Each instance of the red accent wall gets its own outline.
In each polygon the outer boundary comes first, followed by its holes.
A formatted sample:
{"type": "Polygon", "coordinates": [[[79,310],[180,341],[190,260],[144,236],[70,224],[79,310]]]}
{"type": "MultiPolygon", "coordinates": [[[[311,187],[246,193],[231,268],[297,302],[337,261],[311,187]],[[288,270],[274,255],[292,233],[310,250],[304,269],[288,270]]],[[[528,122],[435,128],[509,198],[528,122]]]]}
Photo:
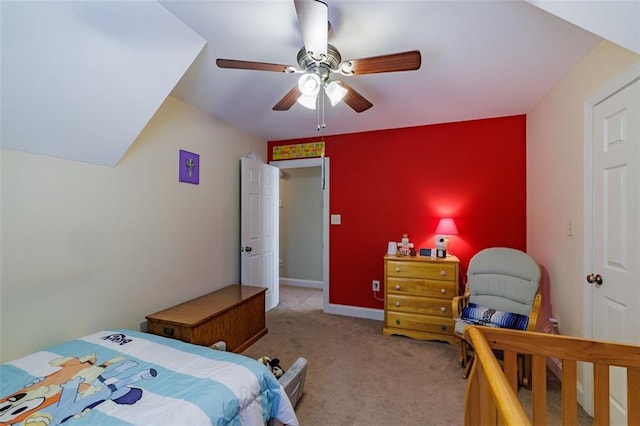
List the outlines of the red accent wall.
{"type": "MultiPolygon", "coordinates": [[[[383,258],[389,241],[399,241],[405,232],[416,247],[435,247],[435,230],[439,217],[454,217],[460,235],[450,237],[449,250],[461,259],[461,287],[466,281],[466,269],[473,254],[486,247],[501,246],[526,250],[526,115],[506,117],[331,136],[325,136],[325,155],[330,158],[330,213],[342,215],[342,225],[330,225],[330,303],[383,309],[383,302],[375,299],[371,290],[371,280],[376,279],[383,281],[383,258]]],[[[306,139],[269,142],[269,161],[273,146],[316,141],[320,137],[306,139]]]]}

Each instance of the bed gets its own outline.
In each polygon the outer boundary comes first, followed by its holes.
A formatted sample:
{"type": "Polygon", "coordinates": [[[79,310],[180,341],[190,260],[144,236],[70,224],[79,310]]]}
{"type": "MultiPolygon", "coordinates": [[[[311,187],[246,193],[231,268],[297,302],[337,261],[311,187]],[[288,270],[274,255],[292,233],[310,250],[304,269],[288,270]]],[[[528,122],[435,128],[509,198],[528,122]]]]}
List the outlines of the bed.
{"type": "Polygon", "coordinates": [[[264,425],[269,421],[277,420],[286,425],[299,425],[293,407],[282,385],[262,363],[242,355],[212,349],[137,331],[116,329],[103,331],[69,341],[0,365],[0,425],[55,425],[63,423],[69,426],[105,424],[112,425],[150,424],[159,425],[264,425]]]}

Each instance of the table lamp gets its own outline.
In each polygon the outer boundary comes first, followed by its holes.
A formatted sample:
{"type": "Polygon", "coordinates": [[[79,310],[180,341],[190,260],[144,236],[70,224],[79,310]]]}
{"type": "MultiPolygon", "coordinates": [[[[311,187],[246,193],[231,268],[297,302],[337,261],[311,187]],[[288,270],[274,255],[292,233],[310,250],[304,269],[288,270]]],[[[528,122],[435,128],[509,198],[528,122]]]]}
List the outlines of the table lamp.
{"type": "Polygon", "coordinates": [[[441,218],[439,222],[435,231],[438,235],[436,238],[436,244],[440,240],[444,240],[444,246],[445,250],[448,249],[448,236],[453,235],[458,235],[458,231],[455,222],[453,218],[441,218]]]}

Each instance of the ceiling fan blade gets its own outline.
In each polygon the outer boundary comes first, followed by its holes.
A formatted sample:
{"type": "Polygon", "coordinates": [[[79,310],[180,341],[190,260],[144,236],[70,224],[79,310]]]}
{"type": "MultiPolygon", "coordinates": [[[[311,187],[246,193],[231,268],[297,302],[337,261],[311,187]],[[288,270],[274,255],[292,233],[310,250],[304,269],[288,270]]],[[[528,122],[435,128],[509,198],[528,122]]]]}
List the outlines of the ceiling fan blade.
{"type": "Polygon", "coordinates": [[[311,52],[313,59],[320,60],[327,57],[328,29],[328,7],[326,3],[318,0],[294,0],[296,10],[305,48],[307,52],[311,52]]]}
{"type": "Polygon", "coordinates": [[[355,111],[359,113],[365,111],[374,105],[370,102],[346,83],[342,81],[341,83],[343,87],[347,89],[348,91],[343,100],[343,101],[355,111]]]}
{"type": "Polygon", "coordinates": [[[421,64],[421,53],[417,50],[405,52],[345,61],[339,67],[341,72],[348,75],[352,74],[357,75],[390,72],[416,70],[420,68],[421,64]]]}
{"type": "Polygon", "coordinates": [[[221,68],[242,69],[250,70],[269,71],[289,73],[297,72],[297,68],[289,65],[277,64],[258,62],[239,60],[217,58],[216,61],[217,66],[221,68]]]}
{"type": "Polygon", "coordinates": [[[297,84],[272,108],[275,111],[283,111],[288,110],[294,105],[301,93],[299,89],[297,84]]]}

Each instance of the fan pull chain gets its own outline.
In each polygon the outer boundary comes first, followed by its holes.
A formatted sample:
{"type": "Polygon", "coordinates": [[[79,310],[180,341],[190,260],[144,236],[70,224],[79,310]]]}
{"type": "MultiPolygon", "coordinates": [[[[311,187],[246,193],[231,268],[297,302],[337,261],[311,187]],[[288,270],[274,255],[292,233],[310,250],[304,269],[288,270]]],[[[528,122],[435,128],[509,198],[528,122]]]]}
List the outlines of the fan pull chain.
{"type": "Polygon", "coordinates": [[[320,124],[321,120],[320,105],[320,100],[321,96],[318,96],[317,100],[316,98],[316,103],[317,121],[317,131],[320,131],[321,128],[320,124]]]}
{"type": "Polygon", "coordinates": [[[319,104],[317,109],[318,113],[318,119],[317,130],[319,131],[322,129],[326,128],[325,119],[324,120],[325,110],[325,97],[324,86],[322,86],[319,93],[318,98],[319,96],[318,102],[319,104]]]}

